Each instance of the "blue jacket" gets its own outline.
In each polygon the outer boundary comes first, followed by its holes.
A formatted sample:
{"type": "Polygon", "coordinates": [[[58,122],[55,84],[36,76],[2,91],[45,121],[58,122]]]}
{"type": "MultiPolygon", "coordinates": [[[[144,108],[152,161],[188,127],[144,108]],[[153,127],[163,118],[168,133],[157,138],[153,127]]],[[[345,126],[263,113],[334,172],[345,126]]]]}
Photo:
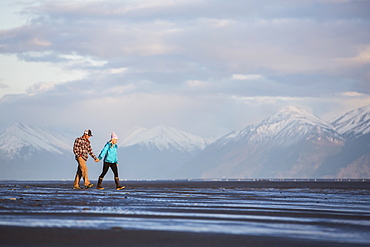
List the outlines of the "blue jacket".
{"type": "Polygon", "coordinates": [[[104,156],[104,162],[113,163],[118,163],[118,158],[117,154],[118,146],[117,144],[112,144],[110,141],[106,143],[106,144],[100,153],[98,157],[99,160],[102,160],[104,156]]]}

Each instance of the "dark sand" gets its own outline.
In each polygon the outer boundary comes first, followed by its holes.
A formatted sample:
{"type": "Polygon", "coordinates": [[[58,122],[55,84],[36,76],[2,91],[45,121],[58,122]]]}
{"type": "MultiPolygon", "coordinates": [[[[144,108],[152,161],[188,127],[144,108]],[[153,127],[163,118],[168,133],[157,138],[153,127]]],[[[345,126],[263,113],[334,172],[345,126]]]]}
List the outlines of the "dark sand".
{"type": "Polygon", "coordinates": [[[48,181],[34,182],[17,181],[3,182],[0,186],[0,246],[226,246],[370,246],[370,183],[366,181],[274,181],[263,180],[259,181],[132,181],[122,182],[128,187],[123,191],[115,191],[113,182],[105,182],[106,190],[101,191],[94,189],[76,191],[71,189],[72,182],[52,182],[48,181]]]}
{"type": "Polygon", "coordinates": [[[125,230],[121,229],[103,230],[60,228],[34,228],[12,227],[0,227],[1,246],[98,246],[153,246],[157,247],[168,246],[176,246],[180,247],[187,246],[197,247],[212,246],[216,247],[227,246],[233,247],[238,246],[290,246],[294,247],[315,246],[369,246],[369,244],[343,244],[335,242],[300,239],[295,239],[294,236],[290,237],[279,237],[244,235],[238,235],[207,233],[199,233],[179,232],[148,230],[125,230]]]}

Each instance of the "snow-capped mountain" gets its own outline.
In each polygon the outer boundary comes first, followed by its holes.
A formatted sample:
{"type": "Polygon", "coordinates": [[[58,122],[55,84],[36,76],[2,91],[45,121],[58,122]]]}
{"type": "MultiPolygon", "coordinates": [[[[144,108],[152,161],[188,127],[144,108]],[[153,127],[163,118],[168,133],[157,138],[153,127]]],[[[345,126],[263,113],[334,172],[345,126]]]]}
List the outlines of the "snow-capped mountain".
{"type": "Polygon", "coordinates": [[[15,123],[0,131],[0,171],[1,169],[0,179],[58,179],[63,179],[67,176],[72,176],[75,171],[75,165],[69,167],[68,163],[74,164],[72,149],[74,139],[58,132],[41,127],[32,126],[21,123],[15,123]]]}
{"type": "Polygon", "coordinates": [[[197,156],[182,167],[181,172],[184,176],[209,178],[216,177],[229,177],[236,178],[245,177],[249,178],[258,177],[264,177],[269,178],[278,177],[282,178],[293,177],[309,177],[318,169],[325,159],[325,157],[338,153],[344,144],[344,140],[334,129],[331,125],[326,123],[317,117],[305,111],[294,106],[284,108],[274,115],[262,121],[260,124],[249,126],[242,130],[233,132],[221,138],[209,146],[197,156]],[[199,172],[197,174],[191,171],[197,171],[196,166],[199,172]]]}
{"type": "Polygon", "coordinates": [[[279,111],[278,113],[267,119],[257,126],[251,138],[255,141],[263,139],[275,139],[279,144],[288,145],[304,138],[309,139],[319,139],[323,137],[327,137],[334,138],[330,141],[335,140],[343,140],[331,125],[325,122],[314,115],[304,110],[294,106],[289,106],[279,111]]]}
{"type": "Polygon", "coordinates": [[[232,142],[236,143],[241,142],[247,142],[251,144],[256,144],[261,145],[268,142],[272,142],[276,145],[287,146],[302,139],[319,139],[323,137],[328,138],[334,138],[330,140],[343,141],[342,137],[337,133],[331,125],[325,122],[314,115],[306,111],[295,106],[289,106],[282,109],[274,115],[264,120],[260,124],[249,126],[239,131],[235,131],[221,138],[217,141],[217,145],[222,146],[232,142]]]}
{"type": "Polygon", "coordinates": [[[137,142],[135,142],[135,137],[141,135],[139,134],[145,132],[149,129],[142,127],[136,126],[131,129],[131,130],[127,135],[122,138],[122,141],[119,142],[119,147],[123,147],[131,145],[130,144],[130,143],[135,144],[137,144],[137,142]]]}
{"type": "MultiPolygon", "coordinates": [[[[331,124],[298,107],[289,106],[255,125],[251,125],[241,130],[232,132],[212,142],[200,137],[172,128],[161,126],[150,129],[136,127],[119,144],[119,170],[121,179],[163,179],[186,178],[349,178],[370,178],[370,105],[349,112],[338,118],[331,124]]],[[[77,136],[19,123],[17,123],[0,130],[0,179],[73,179],[76,171],[76,164],[72,150],[73,141],[77,136]]],[[[89,174],[93,180],[101,173],[101,163],[89,162],[89,174]]],[[[93,139],[92,146],[98,148],[98,143],[93,139]]]]}
{"type": "Polygon", "coordinates": [[[370,132],[370,105],[364,107],[353,110],[336,119],[331,123],[336,129],[339,133],[347,137],[352,138],[356,138],[362,135],[369,134],[370,132]]]}
{"type": "Polygon", "coordinates": [[[341,152],[326,159],[323,165],[325,168],[327,174],[337,170],[335,177],[346,178],[370,178],[370,105],[350,111],[331,122],[338,132],[345,138],[346,142],[341,152]]]}
{"type": "Polygon", "coordinates": [[[169,150],[175,150],[192,153],[204,149],[207,145],[207,141],[203,138],[191,134],[183,131],[161,125],[150,129],[140,128],[136,128],[119,144],[122,148],[137,145],[151,149],[155,148],[160,151],[169,150]]]}
{"type": "Polygon", "coordinates": [[[167,179],[174,178],[173,175],[178,168],[184,163],[192,158],[207,146],[207,142],[205,139],[177,129],[163,126],[158,126],[152,129],[136,128],[120,143],[119,156],[120,156],[121,169],[127,178],[134,179],[140,178],[151,179],[167,179]]]}
{"type": "Polygon", "coordinates": [[[61,154],[67,151],[71,150],[71,146],[70,141],[68,138],[57,132],[40,127],[35,127],[31,126],[21,123],[16,123],[11,125],[1,132],[0,133],[0,152],[4,155],[9,157],[13,157],[18,154],[22,149],[27,148],[31,151],[44,151],[52,153],[61,154]]]}

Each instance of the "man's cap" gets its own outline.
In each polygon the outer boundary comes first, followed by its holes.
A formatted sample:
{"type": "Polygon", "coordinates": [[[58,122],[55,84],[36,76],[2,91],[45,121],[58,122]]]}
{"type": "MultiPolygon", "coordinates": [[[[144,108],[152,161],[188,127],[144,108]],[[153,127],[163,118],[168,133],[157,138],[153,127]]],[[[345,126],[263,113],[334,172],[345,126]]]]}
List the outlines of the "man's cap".
{"type": "Polygon", "coordinates": [[[89,136],[93,136],[91,131],[92,130],[89,129],[85,130],[84,134],[88,135],[89,136]]]}

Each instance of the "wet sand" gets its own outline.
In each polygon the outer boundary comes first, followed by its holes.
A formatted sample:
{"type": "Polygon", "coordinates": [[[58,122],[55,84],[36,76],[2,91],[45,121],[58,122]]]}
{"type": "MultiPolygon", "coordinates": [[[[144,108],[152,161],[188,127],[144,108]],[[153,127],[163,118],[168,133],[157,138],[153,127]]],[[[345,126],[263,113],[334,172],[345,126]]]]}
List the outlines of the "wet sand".
{"type": "Polygon", "coordinates": [[[308,246],[370,246],[367,244],[352,244],[348,245],[335,242],[301,239],[297,239],[290,237],[271,237],[247,235],[236,235],[222,234],[178,232],[147,230],[128,230],[120,229],[104,230],[57,228],[46,228],[0,227],[1,246],[83,246],[151,246],[155,247],[172,246],[176,246],[181,247],[186,246],[197,247],[212,246],[216,247],[227,246],[289,246],[295,247],[299,246],[303,247],[308,246]]]}
{"type": "Polygon", "coordinates": [[[71,181],[53,181],[27,182],[23,181],[3,182],[0,188],[0,246],[370,246],[370,183],[366,181],[270,181],[266,180],[256,181],[129,181],[123,182],[127,188],[122,191],[115,191],[113,182],[109,180],[103,184],[107,189],[102,191],[94,189],[82,190],[71,190],[71,181]]]}

